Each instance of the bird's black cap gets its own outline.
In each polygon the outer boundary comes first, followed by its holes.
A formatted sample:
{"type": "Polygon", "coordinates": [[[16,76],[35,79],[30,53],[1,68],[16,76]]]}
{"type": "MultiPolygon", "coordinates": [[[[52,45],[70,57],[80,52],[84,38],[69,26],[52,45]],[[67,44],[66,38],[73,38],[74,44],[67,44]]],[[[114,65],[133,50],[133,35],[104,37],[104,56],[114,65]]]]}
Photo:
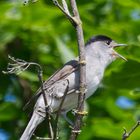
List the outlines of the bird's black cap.
{"type": "Polygon", "coordinates": [[[91,39],[90,37],[89,41],[85,44],[88,45],[94,42],[99,41],[108,41],[109,43],[113,40],[111,38],[104,35],[96,35],[98,36],[93,36],[91,39]]]}

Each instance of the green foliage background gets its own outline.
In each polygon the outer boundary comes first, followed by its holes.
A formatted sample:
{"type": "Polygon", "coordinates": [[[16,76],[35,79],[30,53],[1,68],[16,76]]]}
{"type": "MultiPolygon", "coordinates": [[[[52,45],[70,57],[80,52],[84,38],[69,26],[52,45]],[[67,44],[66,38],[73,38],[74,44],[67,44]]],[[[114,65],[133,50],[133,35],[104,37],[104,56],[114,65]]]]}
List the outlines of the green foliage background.
{"type": "MultiPolygon", "coordinates": [[[[22,109],[25,104],[28,100],[35,92],[38,89],[39,85],[35,69],[31,69],[17,76],[13,75],[3,75],[1,71],[7,68],[6,67],[8,62],[8,54],[24,60],[36,62],[42,65],[44,72],[44,80],[45,80],[66,62],[77,55],[77,47],[75,31],[69,22],[59,10],[53,5],[51,0],[40,0],[36,3],[24,6],[20,0],[0,0],[0,130],[4,130],[9,138],[6,139],[14,140],[19,138],[25,127],[30,117],[29,117],[28,112],[24,112],[22,109]]],[[[108,35],[118,42],[128,44],[128,47],[117,50],[128,59],[128,63],[119,59],[108,67],[105,73],[105,76],[103,80],[102,85],[92,97],[88,101],[88,111],[89,113],[85,120],[86,124],[83,128],[81,135],[79,136],[79,140],[117,140],[121,139],[123,132],[123,127],[125,127],[129,130],[140,118],[140,37],[140,0],[81,0],[77,1],[83,25],[85,40],[88,40],[91,36],[99,34],[108,35]],[[117,102],[120,97],[126,98],[130,100],[131,105],[127,106],[118,104],[117,102]]],[[[37,135],[46,136],[46,125],[44,122],[37,131],[37,135]]],[[[139,127],[128,140],[139,140],[140,138],[139,127]]],[[[62,127],[63,133],[61,139],[66,139],[66,133],[70,130],[66,124],[67,129],[62,127]]],[[[2,136],[0,140],[5,140],[2,136]]]]}

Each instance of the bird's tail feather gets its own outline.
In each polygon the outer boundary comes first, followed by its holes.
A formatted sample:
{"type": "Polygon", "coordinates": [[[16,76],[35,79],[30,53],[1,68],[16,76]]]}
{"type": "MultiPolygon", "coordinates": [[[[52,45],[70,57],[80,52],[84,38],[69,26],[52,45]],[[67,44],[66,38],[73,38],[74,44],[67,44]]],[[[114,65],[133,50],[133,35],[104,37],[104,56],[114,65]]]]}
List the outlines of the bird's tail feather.
{"type": "Polygon", "coordinates": [[[21,140],[30,140],[30,139],[32,136],[36,128],[44,119],[44,117],[39,114],[38,113],[34,111],[30,121],[29,122],[27,126],[20,139],[21,140]]]}

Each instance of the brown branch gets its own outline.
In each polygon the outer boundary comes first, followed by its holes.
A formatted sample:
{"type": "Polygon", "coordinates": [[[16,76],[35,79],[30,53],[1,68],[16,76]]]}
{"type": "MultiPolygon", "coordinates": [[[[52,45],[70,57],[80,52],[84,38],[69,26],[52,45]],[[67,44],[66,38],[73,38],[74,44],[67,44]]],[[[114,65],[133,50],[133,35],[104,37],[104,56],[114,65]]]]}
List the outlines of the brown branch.
{"type": "Polygon", "coordinates": [[[82,25],[79,14],[76,2],[75,0],[70,0],[73,13],[74,16],[77,20],[78,21],[75,27],[76,29],[78,43],[79,51],[79,55],[80,71],[80,77],[79,81],[80,79],[79,91],[80,91],[79,93],[77,109],[76,117],[75,121],[74,126],[71,132],[70,140],[76,140],[77,138],[77,137],[81,131],[80,128],[81,130],[82,123],[82,119],[84,115],[84,105],[86,89],[86,68],[85,64],[86,64],[85,58],[85,54],[84,41],[82,25]]]}
{"type": "Polygon", "coordinates": [[[65,1],[62,1],[63,7],[59,4],[58,0],[52,0],[55,6],[57,6],[62,12],[69,20],[72,24],[73,25],[75,25],[76,21],[75,22],[75,18],[73,18],[70,14],[69,9],[68,11],[68,7],[65,1]]]}
{"type": "Polygon", "coordinates": [[[130,136],[136,129],[140,124],[140,121],[136,121],[138,122],[133,126],[129,132],[127,132],[127,131],[124,127],[124,132],[122,136],[122,140],[125,140],[130,137],[130,136]]]}

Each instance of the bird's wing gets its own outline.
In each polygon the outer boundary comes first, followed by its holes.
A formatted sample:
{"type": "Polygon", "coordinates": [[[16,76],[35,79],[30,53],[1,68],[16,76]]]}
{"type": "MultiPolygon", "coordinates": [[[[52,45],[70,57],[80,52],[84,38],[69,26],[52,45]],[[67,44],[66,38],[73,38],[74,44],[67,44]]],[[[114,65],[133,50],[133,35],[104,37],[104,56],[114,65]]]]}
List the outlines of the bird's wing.
{"type": "MultiPolygon", "coordinates": [[[[79,66],[78,63],[78,61],[76,60],[72,60],[70,61],[64,65],[61,69],[57,71],[46,81],[45,81],[43,85],[44,89],[46,89],[56,82],[65,78],[73,72],[77,70],[79,66]]],[[[40,88],[37,92],[37,93],[41,92],[40,88]]]]}
{"type": "MultiPolygon", "coordinates": [[[[68,62],[64,65],[64,66],[53,74],[48,80],[43,83],[43,87],[45,91],[46,90],[52,85],[60,80],[64,79],[65,78],[73,72],[77,70],[79,68],[79,64],[77,60],[72,60],[68,62]]],[[[33,100],[37,99],[41,94],[41,88],[39,88],[34,96],[32,96],[32,97],[26,104],[23,109],[25,110],[29,105],[32,101],[33,100]]]]}

